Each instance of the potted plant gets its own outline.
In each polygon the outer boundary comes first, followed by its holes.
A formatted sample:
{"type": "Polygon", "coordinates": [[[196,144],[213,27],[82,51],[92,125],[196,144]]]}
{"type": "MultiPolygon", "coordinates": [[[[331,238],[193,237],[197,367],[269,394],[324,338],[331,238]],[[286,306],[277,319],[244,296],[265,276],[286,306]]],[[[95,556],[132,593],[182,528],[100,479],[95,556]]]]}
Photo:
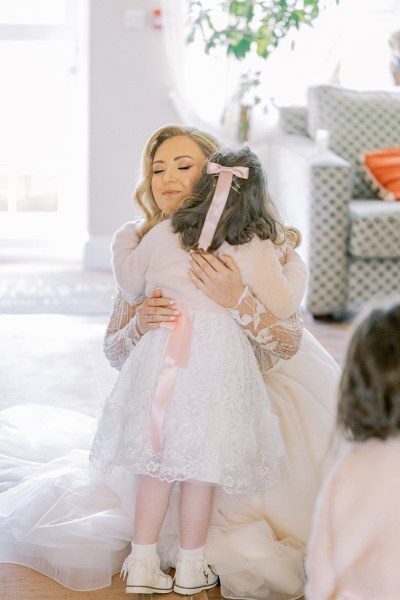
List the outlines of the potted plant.
{"type": "MultiPolygon", "coordinates": [[[[266,60],[291,30],[298,29],[303,25],[311,26],[320,13],[320,7],[324,7],[326,0],[215,0],[212,5],[206,0],[189,0],[189,16],[191,29],[187,40],[188,44],[194,41],[197,33],[200,33],[204,42],[206,54],[216,47],[225,47],[227,54],[241,60],[250,55],[256,55],[266,60]],[[219,24],[221,14],[225,15],[223,26],[219,24]]],[[[249,119],[251,108],[261,100],[257,95],[248,93],[260,84],[260,73],[247,70],[241,75],[238,87],[237,98],[240,104],[240,120],[238,132],[239,142],[248,139],[249,129],[249,119]]]]}

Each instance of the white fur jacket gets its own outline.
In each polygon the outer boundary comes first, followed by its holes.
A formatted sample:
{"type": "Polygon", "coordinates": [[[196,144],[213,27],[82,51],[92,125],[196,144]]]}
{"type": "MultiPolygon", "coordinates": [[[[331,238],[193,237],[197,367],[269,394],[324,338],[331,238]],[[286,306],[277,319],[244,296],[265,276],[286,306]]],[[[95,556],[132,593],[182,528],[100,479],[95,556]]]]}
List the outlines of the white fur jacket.
{"type": "MultiPolygon", "coordinates": [[[[179,236],[170,230],[170,220],[165,220],[154,227],[138,242],[136,231],[139,222],[130,222],[126,224],[115,233],[112,246],[112,264],[116,283],[129,303],[139,294],[149,295],[155,288],[160,288],[164,294],[194,310],[221,311],[226,310],[206,296],[190,280],[187,272],[189,267],[189,255],[180,245],[179,236]]],[[[304,293],[307,280],[307,268],[297,253],[288,247],[276,246],[269,240],[261,240],[255,237],[247,244],[233,247],[226,243],[221,246],[221,252],[231,256],[239,268],[243,282],[262,303],[279,319],[288,319],[299,307],[304,293]]]]}

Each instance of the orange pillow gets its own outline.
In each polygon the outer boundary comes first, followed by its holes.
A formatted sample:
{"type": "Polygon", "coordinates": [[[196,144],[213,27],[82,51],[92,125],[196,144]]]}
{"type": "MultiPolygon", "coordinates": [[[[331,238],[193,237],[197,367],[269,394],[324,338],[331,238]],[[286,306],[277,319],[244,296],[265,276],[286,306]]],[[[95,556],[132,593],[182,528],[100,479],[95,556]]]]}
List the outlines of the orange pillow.
{"type": "Polygon", "coordinates": [[[379,197],[387,201],[391,201],[400,200],[400,147],[383,149],[372,153],[363,154],[362,159],[363,165],[367,176],[372,186],[377,192],[379,197]]]}

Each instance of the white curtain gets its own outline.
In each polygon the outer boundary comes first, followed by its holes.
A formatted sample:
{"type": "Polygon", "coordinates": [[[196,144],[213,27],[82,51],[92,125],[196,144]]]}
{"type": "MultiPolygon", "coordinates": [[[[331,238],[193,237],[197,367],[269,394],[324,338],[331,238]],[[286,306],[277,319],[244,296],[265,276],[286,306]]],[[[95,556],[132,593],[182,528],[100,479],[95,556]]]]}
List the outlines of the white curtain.
{"type": "Polygon", "coordinates": [[[188,4],[186,0],[162,0],[164,41],[172,78],[170,93],[171,98],[183,121],[189,125],[202,126],[224,138],[221,120],[226,104],[232,79],[230,75],[231,63],[226,56],[225,49],[221,48],[209,55],[205,55],[202,43],[198,41],[192,44],[186,43],[190,28],[188,24],[188,4]]]}

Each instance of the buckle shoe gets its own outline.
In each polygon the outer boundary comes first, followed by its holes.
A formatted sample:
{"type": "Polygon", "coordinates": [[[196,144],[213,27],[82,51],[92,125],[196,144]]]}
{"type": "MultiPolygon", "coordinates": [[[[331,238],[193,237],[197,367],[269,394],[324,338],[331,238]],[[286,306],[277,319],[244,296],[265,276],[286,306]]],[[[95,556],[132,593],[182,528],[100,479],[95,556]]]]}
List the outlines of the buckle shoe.
{"type": "Polygon", "coordinates": [[[179,554],[176,560],[176,571],[174,585],[174,592],[185,595],[190,595],[198,593],[204,590],[210,589],[214,587],[218,584],[218,576],[212,572],[204,557],[201,559],[193,560],[182,558],[179,554]]]}
{"type": "Polygon", "coordinates": [[[149,594],[156,593],[160,594],[173,592],[173,581],[172,577],[164,573],[160,568],[160,560],[158,556],[151,558],[139,558],[132,552],[125,560],[121,570],[121,578],[127,578],[126,585],[126,593],[136,593],[149,594]]]}

